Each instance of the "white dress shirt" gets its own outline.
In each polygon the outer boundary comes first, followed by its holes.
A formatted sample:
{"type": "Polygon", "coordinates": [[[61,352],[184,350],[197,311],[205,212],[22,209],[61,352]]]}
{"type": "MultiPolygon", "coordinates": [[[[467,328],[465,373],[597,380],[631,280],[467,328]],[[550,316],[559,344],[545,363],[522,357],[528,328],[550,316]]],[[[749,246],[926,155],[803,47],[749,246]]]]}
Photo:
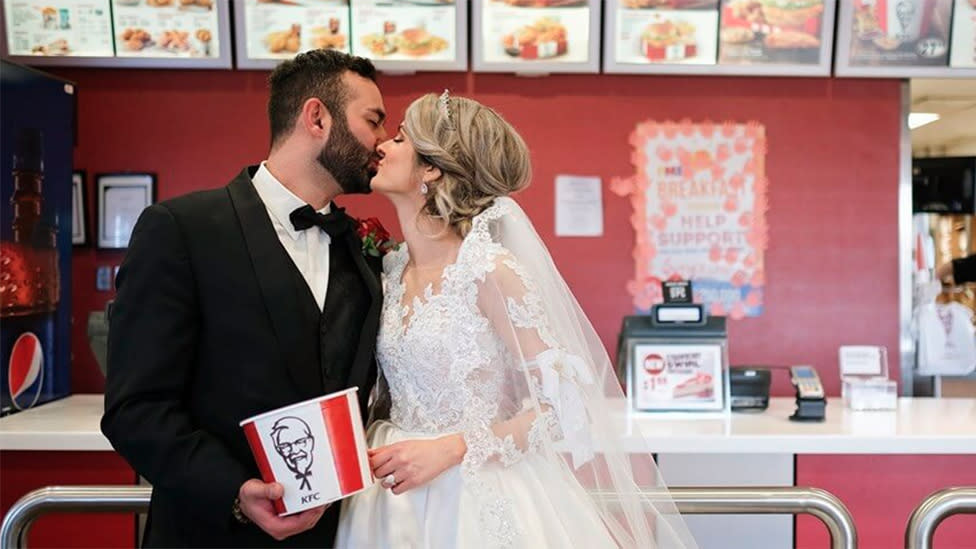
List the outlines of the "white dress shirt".
{"type": "MultiPolygon", "coordinates": [[[[296,196],[276,179],[262,162],[252,181],[257,193],[266,207],[276,233],[282,245],[306,281],[320,309],[324,309],[324,302],[328,287],[331,237],[317,226],[301,231],[296,231],[290,219],[291,212],[307,204],[296,196]]],[[[319,213],[328,214],[331,208],[327,204],[319,213]]]]}

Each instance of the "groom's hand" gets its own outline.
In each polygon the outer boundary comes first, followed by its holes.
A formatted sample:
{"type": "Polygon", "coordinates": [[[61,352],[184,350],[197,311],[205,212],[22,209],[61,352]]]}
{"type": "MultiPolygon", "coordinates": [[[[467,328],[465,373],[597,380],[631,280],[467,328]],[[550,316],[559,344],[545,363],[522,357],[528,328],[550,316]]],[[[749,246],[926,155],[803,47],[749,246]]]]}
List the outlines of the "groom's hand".
{"type": "Polygon", "coordinates": [[[278,483],[265,483],[257,479],[250,479],[243,484],[239,491],[240,510],[250,520],[276,540],[280,541],[291,536],[313,528],[317,523],[329,505],[307,510],[300,513],[279,518],[272,503],[283,496],[283,487],[278,483]]]}

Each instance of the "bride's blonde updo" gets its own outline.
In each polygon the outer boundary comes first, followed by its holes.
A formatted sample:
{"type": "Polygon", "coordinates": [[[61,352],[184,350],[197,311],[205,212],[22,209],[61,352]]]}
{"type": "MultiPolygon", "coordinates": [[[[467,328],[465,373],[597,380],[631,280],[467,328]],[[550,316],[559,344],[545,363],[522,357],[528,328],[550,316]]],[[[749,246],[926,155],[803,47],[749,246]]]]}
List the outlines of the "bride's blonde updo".
{"type": "Polygon", "coordinates": [[[446,93],[440,97],[428,94],[414,101],[407,109],[402,129],[411,141],[421,160],[441,170],[442,176],[429,184],[423,213],[444,221],[447,226],[463,237],[470,231],[473,218],[490,206],[495,198],[513,193],[528,186],[531,176],[531,169],[528,148],[514,128],[493,110],[473,100],[460,97],[448,97],[446,93]]]}

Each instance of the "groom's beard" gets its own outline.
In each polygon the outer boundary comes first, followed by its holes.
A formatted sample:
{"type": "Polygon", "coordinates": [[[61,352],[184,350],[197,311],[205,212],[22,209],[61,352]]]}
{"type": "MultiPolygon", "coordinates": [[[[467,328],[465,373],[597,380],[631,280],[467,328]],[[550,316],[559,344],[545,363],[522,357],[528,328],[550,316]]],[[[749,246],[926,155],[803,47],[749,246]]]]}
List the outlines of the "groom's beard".
{"type": "Polygon", "coordinates": [[[351,132],[348,127],[346,120],[340,117],[334,117],[328,140],[326,144],[322,149],[317,159],[324,169],[334,177],[345,194],[367,194],[371,192],[370,181],[375,174],[371,162],[376,156],[375,151],[362,145],[351,132]]]}

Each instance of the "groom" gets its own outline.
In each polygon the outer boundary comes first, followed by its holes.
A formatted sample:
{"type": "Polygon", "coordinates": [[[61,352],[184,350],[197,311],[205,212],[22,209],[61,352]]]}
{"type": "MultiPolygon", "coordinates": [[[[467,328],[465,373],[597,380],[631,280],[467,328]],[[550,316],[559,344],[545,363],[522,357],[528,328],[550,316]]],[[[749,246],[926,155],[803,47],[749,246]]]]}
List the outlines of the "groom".
{"type": "Polygon", "coordinates": [[[139,218],[117,279],[118,292],[111,316],[103,432],[134,469],[154,485],[145,538],[146,546],[217,547],[323,547],[333,543],[339,512],[338,505],[277,518],[271,503],[282,495],[281,485],[263,483],[239,422],[252,415],[349,387],[358,387],[362,410],[376,377],[374,349],[382,300],[376,259],[365,257],[352,220],[331,201],[341,193],[366,193],[378,160],[375,149],[384,136],[385,110],[370,61],[327,50],[307,52],[279,65],[270,77],[271,150],[266,162],[246,168],[224,188],[187,195],[148,207],[139,218]]]}

